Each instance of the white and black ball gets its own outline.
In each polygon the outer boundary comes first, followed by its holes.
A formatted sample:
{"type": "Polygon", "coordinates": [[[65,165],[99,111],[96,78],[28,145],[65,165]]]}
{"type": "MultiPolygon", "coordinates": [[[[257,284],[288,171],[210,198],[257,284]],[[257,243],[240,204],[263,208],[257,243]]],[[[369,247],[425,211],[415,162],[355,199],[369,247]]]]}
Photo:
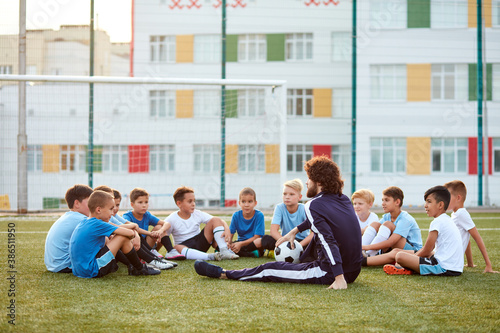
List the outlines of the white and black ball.
{"type": "Polygon", "coordinates": [[[276,247],[274,251],[276,261],[288,262],[293,263],[299,263],[299,258],[303,252],[303,248],[301,244],[296,240],[294,242],[295,248],[291,250],[291,246],[290,242],[285,242],[276,247]]]}

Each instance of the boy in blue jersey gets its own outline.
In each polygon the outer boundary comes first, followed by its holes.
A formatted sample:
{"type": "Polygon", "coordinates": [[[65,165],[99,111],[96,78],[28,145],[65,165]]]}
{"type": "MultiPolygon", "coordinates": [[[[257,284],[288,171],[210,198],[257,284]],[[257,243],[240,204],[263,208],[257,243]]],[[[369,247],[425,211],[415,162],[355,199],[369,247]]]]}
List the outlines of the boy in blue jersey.
{"type": "Polygon", "coordinates": [[[306,220],[277,241],[277,245],[287,241],[293,244],[296,234],[310,228],[314,234],[313,239],[306,250],[316,252],[316,261],[296,264],[285,262],[269,262],[254,268],[235,270],[225,270],[220,267],[198,259],[194,265],[196,272],[200,275],[216,278],[246,281],[279,282],[285,282],[319,284],[325,284],[329,285],[328,289],[346,289],[348,283],[354,282],[361,269],[361,262],[363,257],[361,251],[361,233],[353,207],[349,198],[342,194],[343,183],[338,166],[330,159],[325,156],[317,156],[305,163],[305,170],[309,178],[307,182],[307,196],[312,198],[305,206],[306,220]]]}
{"type": "Polygon", "coordinates": [[[463,271],[463,254],[462,241],[459,230],[450,217],[446,213],[450,200],[450,192],[443,186],[436,186],[427,190],[424,196],[425,204],[425,208],[427,215],[434,218],[429,227],[429,234],[425,243],[421,250],[414,254],[405,252],[399,252],[396,256],[396,265],[388,264],[384,266],[384,271],[390,275],[406,275],[415,272],[421,275],[450,276],[459,276],[463,271]]]}
{"type": "MultiPolygon", "coordinates": [[[[302,198],[303,182],[299,179],[293,179],[284,183],[283,192],[283,202],[276,206],[273,215],[270,230],[270,235],[264,235],[261,240],[263,248],[271,251],[275,249],[276,241],[304,221],[305,221],[306,217],[304,206],[300,201],[302,198]],[[281,227],[281,235],[279,231],[281,227]]],[[[296,235],[296,239],[302,246],[305,249],[310,242],[313,236],[314,235],[307,230],[296,235]]]]}
{"type": "Polygon", "coordinates": [[[185,256],[180,254],[176,251],[174,249],[169,236],[166,233],[166,228],[167,226],[164,221],[155,216],[148,211],[149,205],[149,193],[145,190],[141,188],[134,188],[130,194],[130,203],[132,207],[132,210],[124,214],[123,218],[138,225],[140,229],[141,237],[141,242],[152,249],[152,253],[159,257],[161,257],[158,251],[162,245],[165,246],[167,253],[166,255],[168,259],[175,260],[181,260],[185,259],[185,256]],[[153,230],[149,231],[149,226],[153,226],[153,230]]]}
{"type": "Polygon", "coordinates": [[[113,213],[115,204],[112,195],[103,191],[98,190],[93,192],[88,201],[88,205],[90,213],[90,218],[80,222],[75,229],[71,238],[69,248],[70,256],[73,267],[73,274],[78,277],[87,278],[102,277],[110,273],[115,272],[118,268],[115,258],[118,251],[121,250],[131,264],[129,267],[129,275],[158,275],[160,271],[141,263],[139,258],[130,240],[138,236],[133,225],[124,225],[120,227],[114,226],[108,223],[113,213]],[[108,239],[111,235],[115,235],[112,239],[108,239]]]}
{"type": "Polygon", "coordinates": [[[236,242],[231,241],[228,245],[232,251],[242,257],[257,257],[262,256],[263,252],[260,240],[265,233],[264,214],[260,211],[255,209],[257,204],[255,191],[247,186],[239,192],[239,204],[242,209],[233,214],[230,225],[231,239],[232,240],[235,233],[238,233],[238,238],[236,242]]]}
{"type": "Polygon", "coordinates": [[[371,223],[366,229],[362,237],[362,247],[368,257],[375,256],[378,254],[388,252],[392,249],[399,249],[417,251],[422,247],[422,241],[420,228],[415,220],[409,213],[401,210],[404,196],[403,192],[399,187],[392,186],[387,188],[383,191],[382,204],[385,213],[380,221],[371,223]]]}
{"type": "Polygon", "coordinates": [[[47,270],[52,272],[67,273],[72,273],[72,267],[69,252],[69,243],[73,232],[78,224],[89,216],[88,200],[93,191],[88,185],[76,184],[67,190],[65,197],[66,202],[70,210],[58,219],[51,227],[46,237],[44,259],[47,270]]]}

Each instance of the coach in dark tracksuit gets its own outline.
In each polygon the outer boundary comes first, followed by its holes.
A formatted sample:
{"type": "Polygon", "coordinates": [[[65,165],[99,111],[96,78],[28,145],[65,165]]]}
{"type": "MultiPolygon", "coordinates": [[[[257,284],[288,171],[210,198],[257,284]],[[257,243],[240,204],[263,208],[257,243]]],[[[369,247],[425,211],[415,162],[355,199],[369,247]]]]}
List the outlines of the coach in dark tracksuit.
{"type": "Polygon", "coordinates": [[[340,172],[337,165],[331,160],[324,156],[320,156],[312,159],[305,164],[305,170],[308,176],[307,187],[307,196],[312,198],[305,206],[306,218],[304,222],[277,241],[277,245],[287,241],[293,242],[296,234],[310,228],[314,233],[314,238],[307,248],[303,256],[317,258],[311,262],[296,264],[284,262],[271,262],[252,268],[237,270],[224,270],[220,267],[201,261],[195,261],[195,268],[198,274],[218,278],[247,281],[284,282],[318,284],[330,285],[331,289],[346,289],[348,283],[354,282],[360,272],[362,259],[361,246],[361,233],[353,207],[348,197],[342,194],[343,182],[340,177],[340,172]]]}

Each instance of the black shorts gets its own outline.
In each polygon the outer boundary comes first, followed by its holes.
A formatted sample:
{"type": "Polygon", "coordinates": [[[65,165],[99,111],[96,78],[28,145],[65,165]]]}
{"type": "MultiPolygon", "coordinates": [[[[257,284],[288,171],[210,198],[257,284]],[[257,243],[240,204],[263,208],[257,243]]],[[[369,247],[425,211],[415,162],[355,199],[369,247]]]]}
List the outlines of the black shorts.
{"type": "Polygon", "coordinates": [[[98,275],[94,278],[99,278],[111,273],[115,272],[118,270],[118,266],[116,262],[116,260],[113,254],[106,245],[104,245],[97,254],[96,257],[97,262],[99,266],[99,270],[98,275]]]}
{"type": "Polygon", "coordinates": [[[191,238],[186,240],[180,244],[178,245],[183,245],[188,247],[189,248],[195,249],[203,252],[207,252],[209,249],[211,245],[207,240],[205,236],[204,235],[204,230],[201,230],[199,234],[191,238]]]}

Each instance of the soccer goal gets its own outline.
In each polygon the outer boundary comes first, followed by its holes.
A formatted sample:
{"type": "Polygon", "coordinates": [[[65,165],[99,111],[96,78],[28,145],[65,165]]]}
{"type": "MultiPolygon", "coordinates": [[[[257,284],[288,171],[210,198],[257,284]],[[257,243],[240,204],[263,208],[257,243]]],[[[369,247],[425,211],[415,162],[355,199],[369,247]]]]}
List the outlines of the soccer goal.
{"type": "Polygon", "coordinates": [[[194,188],[199,208],[236,206],[240,189],[249,186],[256,191],[260,207],[269,207],[281,201],[281,186],[286,176],[286,85],[284,81],[255,80],[185,79],[146,77],[91,77],[24,75],[0,75],[0,157],[0,210],[14,210],[25,204],[28,211],[67,208],[64,197],[67,188],[77,183],[88,184],[92,186],[108,185],[122,192],[123,209],[128,207],[128,194],[134,187],[141,187],[150,192],[150,209],[170,209],[175,207],[172,195],[176,188],[183,185],[194,188]],[[25,112],[19,93],[20,81],[25,88],[25,112]],[[26,142],[21,139],[24,125],[26,142]]]}

